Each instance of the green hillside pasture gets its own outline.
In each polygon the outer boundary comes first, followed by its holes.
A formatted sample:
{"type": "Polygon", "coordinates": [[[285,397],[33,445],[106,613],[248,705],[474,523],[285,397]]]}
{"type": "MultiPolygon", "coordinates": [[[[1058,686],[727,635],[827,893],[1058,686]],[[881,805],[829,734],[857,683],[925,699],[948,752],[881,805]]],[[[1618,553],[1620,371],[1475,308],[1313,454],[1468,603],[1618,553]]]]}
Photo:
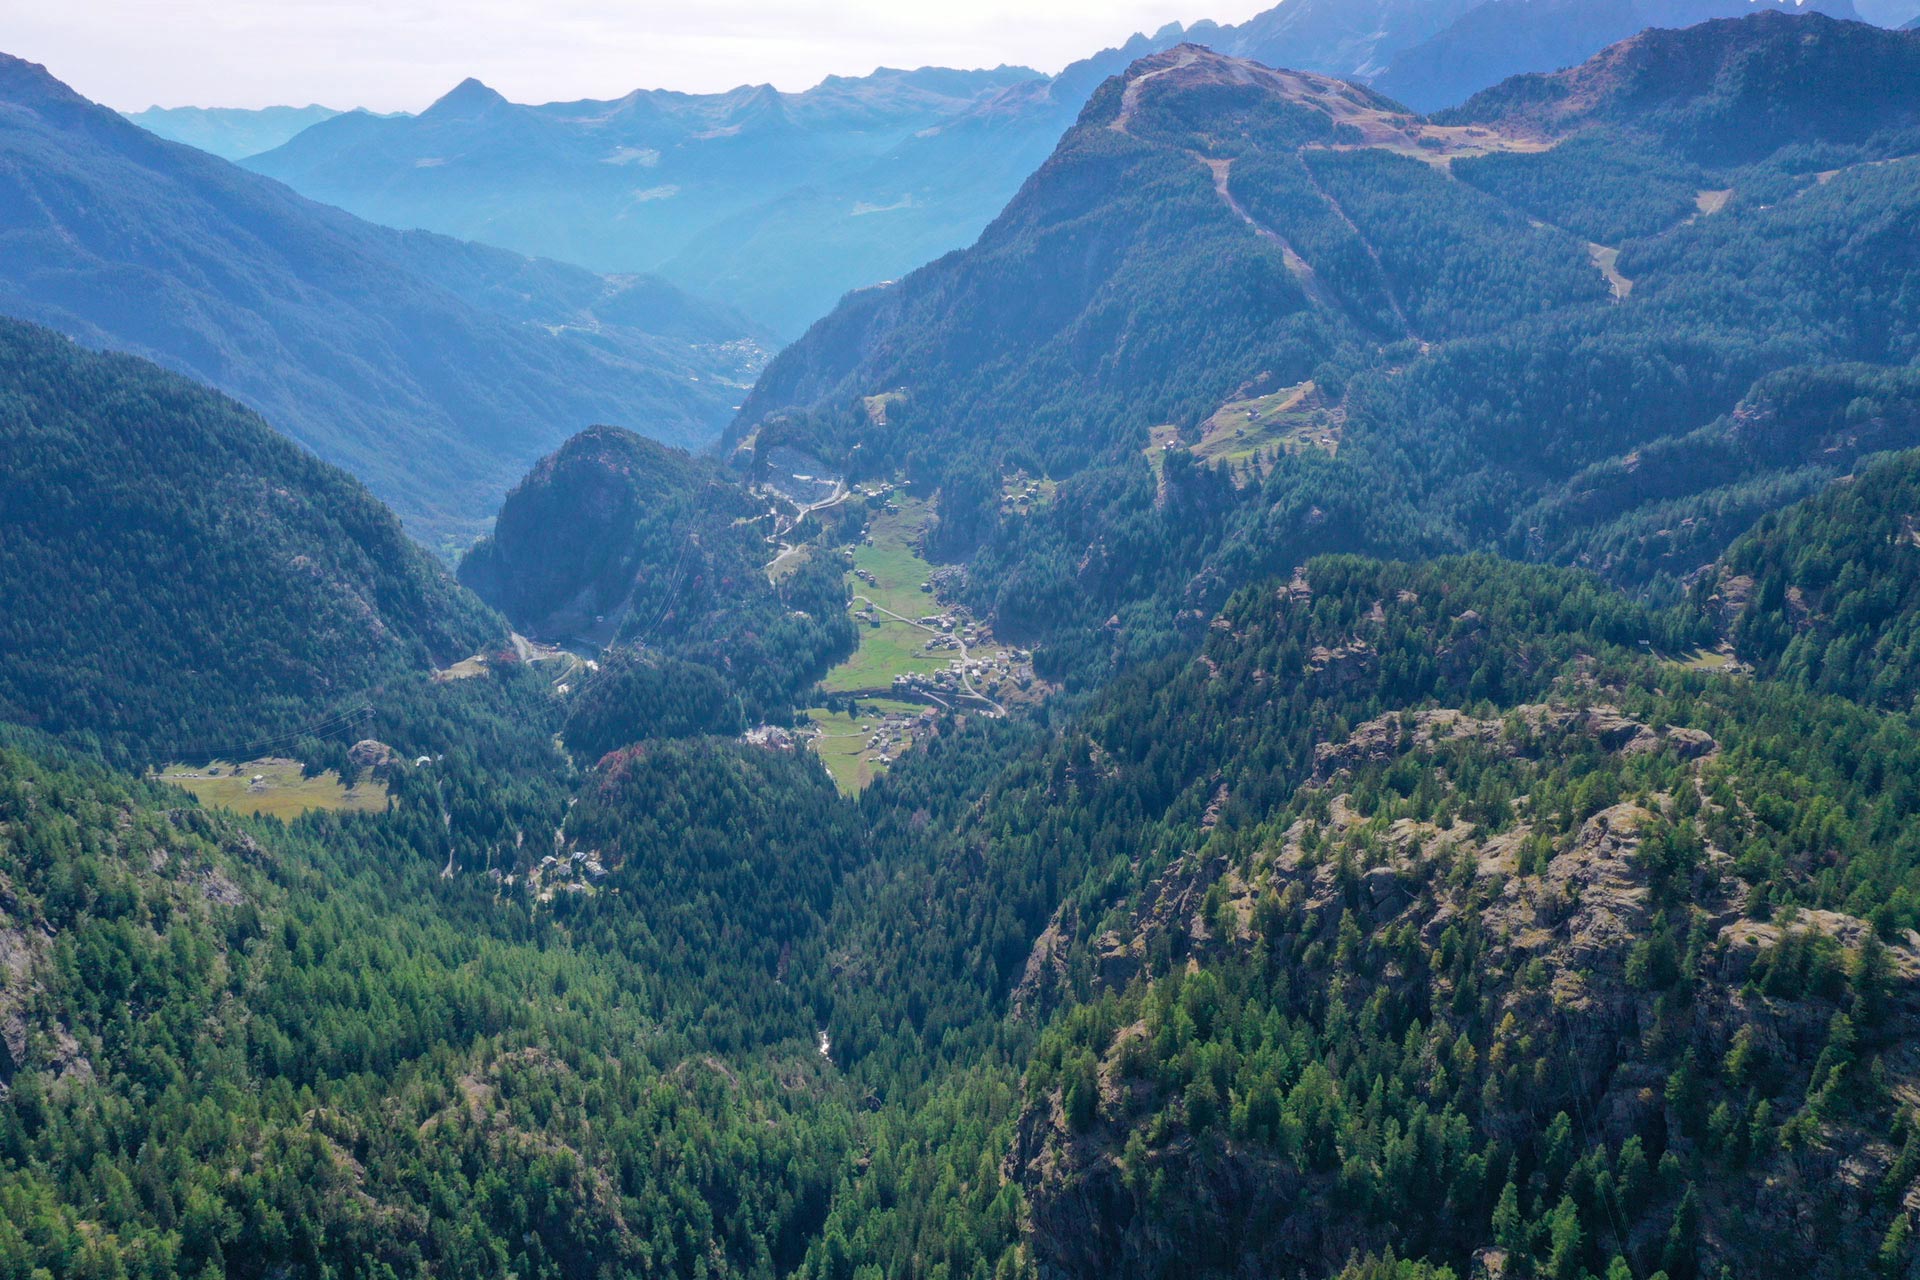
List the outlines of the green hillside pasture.
{"type": "MultiPolygon", "coordinates": [[[[856,615],[864,609],[863,600],[870,600],[881,609],[913,620],[940,611],[932,595],[920,590],[933,568],[914,548],[930,514],[926,501],[896,494],[894,512],[877,512],[870,525],[871,544],[857,547],[847,581],[856,615]]],[[[877,626],[862,621],[857,651],[829,672],[819,686],[828,693],[889,691],[895,676],[914,673],[929,674],[946,668],[953,654],[947,651],[927,652],[925,644],[933,632],[879,614],[877,626]]]]}
{"type": "Polygon", "coordinates": [[[387,785],[364,776],[351,788],[343,786],[336,771],[329,770],[310,778],[303,776],[300,761],[277,757],[258,759],[239,764],[219,760],[208,766],[170,765],[158,774],[159,780],[180,787],[196,796],[202,804],[239,813],[275,817],[287,822],[312,810],[383,813],[388,809],[387,785]]]}
{"type": "Polygon", "coordinates": [[[1204,424],[1202,437],[1191,451],[1204,462],[1244,465],[1276,450],[1291,453],[1318,449],[1329,454],[1336,453],[1344,425],[1344,414],[1338,406],[1328,404],[1312,380],[1263,396],[1226,403],[1204,424]]]}
{"type": "Polygon", "coordinates": [[[888,699],[862,699],[857,716],[816,707],[805,712],[821,731],[812,741],[812,746],[843,795],[856,795],[885,771],[908,743],[903,737],[877,748],[869,746],[875,732],[881,729],[888,715],[914,717],[922,711],[920,704],[888,699]]]}

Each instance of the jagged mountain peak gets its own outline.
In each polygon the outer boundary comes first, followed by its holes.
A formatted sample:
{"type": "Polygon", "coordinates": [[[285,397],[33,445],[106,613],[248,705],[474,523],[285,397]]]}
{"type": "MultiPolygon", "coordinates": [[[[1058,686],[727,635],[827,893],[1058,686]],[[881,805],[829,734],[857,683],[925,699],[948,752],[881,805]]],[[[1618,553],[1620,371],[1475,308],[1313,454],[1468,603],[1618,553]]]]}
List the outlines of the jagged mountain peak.
{"type": "Polygon", "coordinates": [[[754,118],[772,120],[784,120],[787,115],[785,96],[769,82],[752,85],[742,85],[726,95],[729,113],[737,119],[754,118]]]}
{"type": "Polygon", "coordinates": [[[422,118],[472,118],[497,109],[512,106],[505,97],[475,77],[468,77],[436,101],[422,114],[422,118]]]}

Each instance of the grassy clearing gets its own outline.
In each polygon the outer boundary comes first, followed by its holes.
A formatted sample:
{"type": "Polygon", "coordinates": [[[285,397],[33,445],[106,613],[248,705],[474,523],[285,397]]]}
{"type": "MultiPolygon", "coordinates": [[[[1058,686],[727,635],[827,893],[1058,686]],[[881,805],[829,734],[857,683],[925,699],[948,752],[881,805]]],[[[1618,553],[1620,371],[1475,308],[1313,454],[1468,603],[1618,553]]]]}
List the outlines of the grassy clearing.
{"type": "MultiPolygon", "coordinates": [[[[867,611],[863,600],[913,620],[939,611],[933,595],[921,590],[933,567],[914,550],[931,514],[928,503],[895,489],[887,500],[894,510],[876,509],[868,525],[869,542],[855,548],[847,583],[856,617],[867,611]]],[[[951,653],[926,651],[927,630],[876,613],[860,620],[857,651],[827,674],[819,686],[825,693],[889,693],[896,675],[929,674],[946,669],[951,653]]],[[[876,749],[868,744],[888,716],[917,716],[921,705],[884,696],[862,697],[857,716],[815,708],[808,713],[821,730],[812,745],[843,792],[853,795],[870,783],[904,744],[896,743],[876,749]]]]}
{"type": "Polygon", "coordinates": [[[283,758],[263,758],[239,764],[221,761],[206,767],[171,765],[158,773],[158,779],[192,792],[204,805],[288,820],[308,811],[385,812],[389,801],[385,784],[363,776],[352,789],[342,786],[338,774],[330,770],[311,778],[303,778],[300,762],[283,758]]]}
{"type": "Polygon", "coordinates": [[[1044,509],[1053,502],[1057,489],[1057,482],[1048,477],[1033,478],[1021,469],[1002,479],[1001,507],[1004,514],[1028,515],[1044,509]]]}
{"type": "Polygon", "coordinates": [[[859,647],[851,657],[828,673],[821,683],[823,691],[831,693],[890,691],[894,676],[918,672],[928,674],[945,668],[952,654],[946,653],[928,653],[923,646],[929,634],[919,628],[883,618],[877,627],[862,623],[859,647]]]}
{"type": "Polygon", "coordinates": [[[914,718],[922,709],[920,705],[891,699],[861,699],[857,715],[811,707],[806,713],[821,732],[812,739],[812,747],[843,794],[856,795],[886,770],[890,762],[904,749],[905,741],[898,738],[879,747],[869,746],[876,732],[881,731],[888,716],[914,718]]]}
{"type": "Polygon", "coordinates": [[[863,406],[872,425],[879,427],[887,427],[889,409],[894,405],[902,403],[906,400],[906,393],[900,390],[896,390],[863,397],[863,406]]]}
{"type": "Polygon", "coordinates": [[[866,746],[869,735],[879,722],[877,717],[857,720],[844,713],[834,713],[812,708],[809,713],[823,731],[812,740],[812,748],[825,766],[842,794],[855,796],[885,770],[885,764],[877,761],[866,746]]]}
{"type": "MultiPolygon", "coordinates": [[[[876,513],[869,526],[871,544],[857,547],[847,581],[851,594],[873,601],[883,609],[914,619],[938,610],[932,595],[919,590],[933,569],[913,548],[930,514],[928,503],[896,491],[892,498],[896,511],[876,513]]],[[[890,690],[894,675],[934,672],[945,668],[951,654],[926,652],[928,631],[881,616],[877,627],[862,621],[857,652],[825,676],[820,688],[833,693],[890,690]]],[[[857,599],[852,605],[857,613],[862,607],[857,599]]]]}
{"type": "Polygon", "coordinates": [[[1325,149],[1336,150],[1377,149],[1417,160],[1444,171],[1450,170],[1451,162],[1461,158],[1473,158],[1498,153],[1534,154],[1551,149],[1549,144],[1541,140],[1503,136],[1478,126],[1444,126],[1424,125],[1403,135],[1387,137],[1380,141],[1355,144],[1333,144],[1325,149]]]}
{"type": "Polygon", "coordinates": [[[1739,664],[1734,655],[1723,651],[1696,649],[1691,652],[1666,659],[1673,665],[1692,670],[1705,671],[1732,672],[1739,669],[1739,664]]]}
{"type": "Polygon", "coordinates": [[[934,610],[933,596],[920,590],[920,585],[928,580],[933,568],[915,549],[932,513],[929,502],[896,491],[891,500],[898,510],[876,512],[869,525],[870,544],[855,548],[853,568],[871,574],[874,581],[869,583],[850,576],[850,589],[893,611],[913,618],[934,610]]]}
{"type": "Polygon", "coordinates": [[[431,676],[437,683],[475,678],[488,674],[496,660],[511,661],[516,657],[525,663],[560,663],[558,674],[549,674],[549,680],[556,683],[572,675],[580,662],[579,656],[554,644],[532,640],[517,633],[510,633],[509,641],[494,654],[480,653],[462,659],[446,667],[433,670],[431,676]]]}
{"type": "Polygon", "coordinates": [[[1191,450],[1196,457],[1208,463],[1242,466],[1252,463],[1268,463],[1279,453],[1293,453],[1317,450],[1331,455],[1337,452],[1346,417],[1338,405],[1330,405],[1311,380],[1264,396],[1229,402],[1216,411],[1204,426],[1201,439],[1191,450]]]}

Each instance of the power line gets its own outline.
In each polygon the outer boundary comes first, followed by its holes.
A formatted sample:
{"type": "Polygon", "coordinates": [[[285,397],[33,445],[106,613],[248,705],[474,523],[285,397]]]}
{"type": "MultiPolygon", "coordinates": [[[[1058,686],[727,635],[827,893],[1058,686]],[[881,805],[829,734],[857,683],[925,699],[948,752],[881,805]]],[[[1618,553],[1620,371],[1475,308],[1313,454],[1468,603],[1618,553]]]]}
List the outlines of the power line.
{"type": "Polygon", "coordinates": [[[307,736],[319,737],[350,725],[364,717],[371,717],[374,709],[370,703],[364,702],[354,707],[329,714],[300,727],[244,743],[232,743],[183,749],[178,754],[189,757],[247,759],[267,748],[288,743],[307,736]]]}

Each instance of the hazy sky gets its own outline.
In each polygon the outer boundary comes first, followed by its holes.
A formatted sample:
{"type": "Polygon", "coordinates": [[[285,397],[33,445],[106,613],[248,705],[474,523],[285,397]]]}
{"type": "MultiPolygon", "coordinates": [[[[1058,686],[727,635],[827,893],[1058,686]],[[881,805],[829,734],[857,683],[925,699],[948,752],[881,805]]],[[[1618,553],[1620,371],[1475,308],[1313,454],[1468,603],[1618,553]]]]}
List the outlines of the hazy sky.
{"type": "Polygon", "coordinates": [[[417,110],[467,75],[477,76],[515,101],[613,97],[643,86],[709,91],[760,81],[799,90],[832,73],[863,75],[877,66],[1026,64],[1046,71],[1172,20],[1240,21],[1276,0],[830,0],[239,0],[0,0],[0,50],[41,63],[83,94],[119,109],[183,104],[249,106],[283,103],[417,110]]]}

